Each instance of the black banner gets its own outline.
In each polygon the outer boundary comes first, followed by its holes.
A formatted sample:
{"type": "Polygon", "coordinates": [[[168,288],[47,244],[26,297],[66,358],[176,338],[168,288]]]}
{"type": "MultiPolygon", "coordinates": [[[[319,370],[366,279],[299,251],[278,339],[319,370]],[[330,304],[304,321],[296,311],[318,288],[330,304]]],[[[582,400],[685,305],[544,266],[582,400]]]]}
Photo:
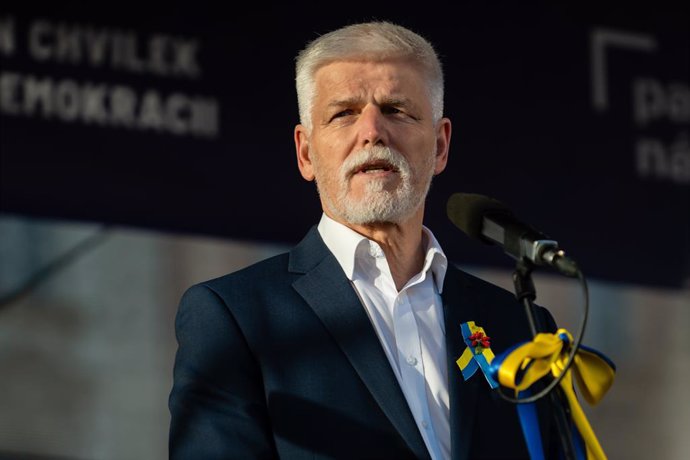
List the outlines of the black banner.
{"type": "Polygon", "coordinates": [[[349,3],[347,11],[327,5],[264,5],[229,11],[199,3],[159,7],[116,3],[94,6],[60,2],[60,6],[3,5],[0,10],[0,212],[86,220],[246,239],[294,242],[319,218],[320,208],[313,185],[301,180],[296,167],[292,131],[298,121],[294,83],[294,55],[310,40],[341,25],[381,18],[405,25],[431,39],[443,58],[446,76],[446,114],[454,122],[449,168],[435,180],[429,199],[427,221],[452,259],[466,263],[510,264],[504,255],[468,241],[445,218],[445,201],[455,191],[483,193],[505,202],[518,216],[558,240],[588,275],[624,282],[680,286],[690,273],[690,27],[681,7],[657,2],[617,11],[563,4],[508,2],[483,5],[445,2],[411,9],[389,1],[367,6],[349,3]]]}

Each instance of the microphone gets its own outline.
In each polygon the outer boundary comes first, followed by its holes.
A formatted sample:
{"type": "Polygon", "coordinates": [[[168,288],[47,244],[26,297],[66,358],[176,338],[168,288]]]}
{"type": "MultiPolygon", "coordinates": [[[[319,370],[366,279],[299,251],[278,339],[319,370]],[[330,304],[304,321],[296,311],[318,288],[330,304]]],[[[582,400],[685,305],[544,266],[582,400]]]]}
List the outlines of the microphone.
{"type": "Polygon", "coordinates": [[[502,247],[506,253],[517,260],[526,259],[537,265],[544,265],[553,267],[563,274],[570,277],[576,277],[579,272],[577,264],[560,249],[557,242],[518,220],[507,207],[497,200],[479,194],[455,193],[449,199],[447,203],[447,214],[451,222],[470,237],[481,241],[487,244],[496,244],[502,247]]]}

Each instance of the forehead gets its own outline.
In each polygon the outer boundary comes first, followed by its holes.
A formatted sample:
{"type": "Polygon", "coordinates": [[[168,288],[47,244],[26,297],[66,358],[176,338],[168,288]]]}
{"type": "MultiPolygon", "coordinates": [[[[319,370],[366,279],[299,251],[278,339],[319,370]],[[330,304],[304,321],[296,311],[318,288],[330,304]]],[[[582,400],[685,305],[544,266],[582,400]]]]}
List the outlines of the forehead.
{"type": "Polygon", "coordinates": [[[419,103],[428,98],[428,90],[422,69],[417,65],[408,60],[394,59],[378,61],[352,60],[331,62],[318,69],[315,74],[316,96],[317,100],[323,103],[335,98],[373,98],[393,96],[404,96],[408,98],[417,99],[419,103]]]}

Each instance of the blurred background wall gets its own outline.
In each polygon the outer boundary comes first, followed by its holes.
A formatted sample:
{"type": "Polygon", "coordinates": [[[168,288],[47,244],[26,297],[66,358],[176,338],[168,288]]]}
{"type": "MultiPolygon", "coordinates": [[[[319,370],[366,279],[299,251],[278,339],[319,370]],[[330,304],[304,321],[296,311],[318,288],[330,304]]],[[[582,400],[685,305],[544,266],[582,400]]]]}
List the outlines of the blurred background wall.
{"type": "MultiPolygon", "coordinates": [[[[181,293],[193,283],[219,276],[289,248],[318,220],[320,211],[313,185],[301,182],[293,162],[292,129],[297,117],[293,80],[293,56],[308,40],[339,26],[360,20],[389,19],[421,32],[435,44],[444,61],[447,85],[446,113],[455,122],[450,166],[435,182],[429,199],[427,220],[452,260],[463,268],[510,290],[510,261],[496,249],[474,244],[448,223],[444,210],[447,197],[456,190],[483,193],[504,201],[526,221],[556,237],[590,276],[591,312],[584,343],[605,353],[618,364],[617,382],[599,407],[587,409],[593,426],[610,458],[687,458],[690,406],[681,392],[690,380],[690,145],[687,140],[690,121],[690,29],[678,4],[660,1],[620,11],[575,4],[441,2],[437,8],[352,4],[349,11],[326,12],[319,4],[249,6],[228,12],[206,4],[131,5],[109,2],[94,7],[71,1],[50,6],[30,3],[0,6],[0,459],[134,459],[167,457],[168,406],[175,349],[174,316],[181,293]]],[[[580,318],[582,295],[574,282],[538,272],[538,302],[548,307],[563,326],[575,331],[580,318]]]]}

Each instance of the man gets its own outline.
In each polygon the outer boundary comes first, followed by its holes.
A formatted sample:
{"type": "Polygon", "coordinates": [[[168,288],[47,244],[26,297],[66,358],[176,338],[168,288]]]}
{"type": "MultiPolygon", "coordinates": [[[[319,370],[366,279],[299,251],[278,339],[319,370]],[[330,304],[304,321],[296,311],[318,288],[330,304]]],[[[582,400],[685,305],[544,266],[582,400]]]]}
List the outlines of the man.
{"type": "Polygon", "coordinates": [[[294,129],[298,166],[303,178],[316,181],[324,213],[321,221],[294,250],[227,276],[192,287],[183,297],[177,319],[178,349],[170,408],[172,414],[170,452],[174,459],[257,458],[518,458],[527,456],[514,407],[501,400],[480,374],[465,382],[455,362],[465,348],[459,325],[470,320],[485,328],[497,353],[530,336],[528,325],[512,295],[451,267],[431,231],[423,227],[424,201],[433,176],[444,171],[448,158],[452,122],[443,117],[443,78],[439,61],[430,43],[407,29],[387,23],[367,23],[345,27],[316,39],[298,56],[296,76],[301,123],[294,129]]]}

